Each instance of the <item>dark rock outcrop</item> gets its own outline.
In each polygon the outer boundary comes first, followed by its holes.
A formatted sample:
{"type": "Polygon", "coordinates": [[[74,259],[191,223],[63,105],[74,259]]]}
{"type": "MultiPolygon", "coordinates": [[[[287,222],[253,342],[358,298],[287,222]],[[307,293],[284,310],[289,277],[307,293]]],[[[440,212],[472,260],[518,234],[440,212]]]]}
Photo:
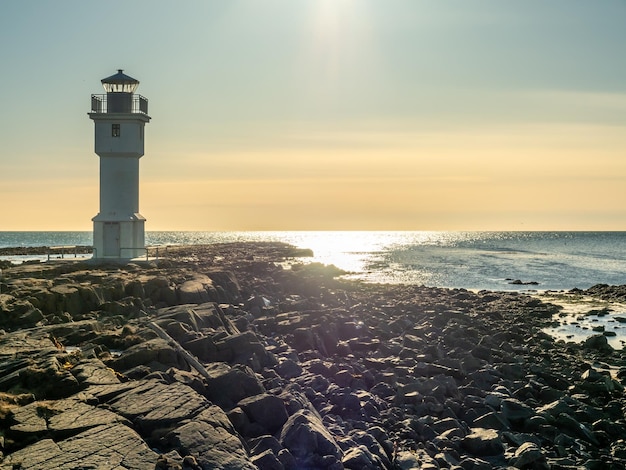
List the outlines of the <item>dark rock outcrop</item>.
{"type": "MultiPolygon", "coordinates": [[[[555,341],[542,331],[559,309],[527,295],[407,286],[383,286],[343,282],[332,267],[298,265],[291,270],[274,262],[291,253],[286,247],[260,244],[172,249],[172,257],[159,267],[151,264],[89,268],[79,263],[41,264],[5,269],[0,307],[0,390],[1,469],[112,468],[322,469],[499,468],[626,468],[626,433],[623,352],[610,347],[604,335],[597,335],[580,344],[555,341]]],[[[622,288],[597,286],[589,291],[605,298],[620,298],[622,288]]]]}

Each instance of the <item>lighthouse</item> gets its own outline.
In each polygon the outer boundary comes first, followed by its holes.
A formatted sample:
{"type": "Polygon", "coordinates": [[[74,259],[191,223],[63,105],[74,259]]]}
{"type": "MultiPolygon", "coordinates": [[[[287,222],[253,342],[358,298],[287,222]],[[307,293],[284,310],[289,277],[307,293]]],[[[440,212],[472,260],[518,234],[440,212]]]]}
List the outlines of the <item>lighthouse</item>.
{"type": "Polygon", "coordinates": [[[121,69],[115,74],[101,80],[106,94],[95,94],[91,96],[91,110],[89,116],[95,123],[95,152],[100,158],[100,179],[99,212],[93,219],[93,230],[94,258],[106,260],[126,260],[146,255],[145,240],[145,218],[139,213],[139,160],[144,154],[144,127],[151,119],[148,113],[148,100],[139,94],[135,94],[139,81],[127,75],[121,69]]]}

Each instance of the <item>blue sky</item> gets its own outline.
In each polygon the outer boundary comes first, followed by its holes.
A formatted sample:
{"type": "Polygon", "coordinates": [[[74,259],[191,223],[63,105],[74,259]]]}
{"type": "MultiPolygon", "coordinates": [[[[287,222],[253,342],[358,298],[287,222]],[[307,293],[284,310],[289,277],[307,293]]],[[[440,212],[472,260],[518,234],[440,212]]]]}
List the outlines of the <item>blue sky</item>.
{"type": "Polygon", "coordinates": [[[60,2],[33,0],[0,3],[0,61],[4,72],[0,92],[0,197],[3,207],[0,230],[89,230],[98,208],[98,158],[93,152],[93,124],[88,117],[90,94],[103,92],[99,81],[120,68],[142,82],[137,92],[149,98],[152,121],[146,129],[146,154],[141,161],[141,208],[149,230],[338,230],[555,229],[625,230],[626,134],[626,2],[565,0],[509,2],[498,0],[251,0],[60,2]]]}

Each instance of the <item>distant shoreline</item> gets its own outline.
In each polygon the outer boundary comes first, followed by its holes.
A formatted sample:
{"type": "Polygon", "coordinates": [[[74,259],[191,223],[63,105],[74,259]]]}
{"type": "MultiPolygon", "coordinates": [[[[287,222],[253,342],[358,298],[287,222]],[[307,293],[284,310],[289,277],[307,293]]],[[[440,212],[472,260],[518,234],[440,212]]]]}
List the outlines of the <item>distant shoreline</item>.
{"type": "Polygon", "coordinates": [[[33,255],[59,254],[62,253],[75,253],[79,254],[92,253],[94,247],[85,245],[79,245],[73,246],[35,246],[13,247],[4,247],[0,248],[0,256],[10,256],[33,255]]]}

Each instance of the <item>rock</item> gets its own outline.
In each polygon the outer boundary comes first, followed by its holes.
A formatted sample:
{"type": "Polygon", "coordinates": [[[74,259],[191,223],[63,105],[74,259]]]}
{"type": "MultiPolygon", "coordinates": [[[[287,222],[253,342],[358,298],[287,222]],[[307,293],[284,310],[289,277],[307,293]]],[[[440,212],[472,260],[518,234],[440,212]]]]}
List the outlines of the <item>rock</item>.
{"type": "Polygon", "coordinates": [[[492,456],[502,454],[504,451],[504,446],[498,434],[495,430],[479,428],[472,428],[471,433],[461,440],[462,447],[475,456],[492,456]]]}
{"type": "Polygon", "coordinates": [[[354,378],[353,374],[347,370],[340,370],[335,374],[334,378],[334,382],[340,387],[349,387],[352,382],[354,378]]]}
{"type": "Polygon", "coordinates": [[[257,438],[250,439],[248,443],[251,449],[250,453],[253,455],[257,455],[266,451],[270,449],[273,454],[277,455],[283,448],[279,441],[273,436],[269,435],[265,435],[257,438]]]}
{"type": "Polygon", "coordinates": [[[501,401],[501,409],[503,417],[512,422],[518,422],[526,420],[533,416],[535,413],[533,409],[527,405],[516,399],[511,398],[507,398],[501,401]]]}
{"type": "Polygon", "coordinates": [[[40,309],[35,307],[30,301],[19,299],[7,294],[0,294],[0,327],[9,329],[9,330],[32,327],[36,326],[44,317],[40,309]]]}
{"type": "Polygon", "coordinates": [[[295,459],[291,453],[286,449],[281,449],[278,453],[277,457],[282,464],[285,470],[298,470],[297,463],[295,459]]]}
{"type": "Polygon", "coordinates": [[[266,394],[258,395],[246,398],[240,401],[238,405],[247,415],[251,423],[257,423],[263,427],[269,434],[273,434],[280,430],[283,425],[288,419],[288,415],[283,400],[277,396],[266,394]]]}
{"type": "Polygon", "coordinates": [[[155,338],[130,347],[122,355],[117,358],[110,361],[107,365],[118,371],[126,371],[134,367],[142,365],[155,365],[158,370],[159,364],[163,371],[169,367],[176,367],[184,369],[188,367],[186,363],[166,340],[159,338],[155,338]]]}
{"type": "Polygon", "coordinates": [[[279,364],[275,368],[276,372],[285,379],[292,379],[297,377],[301,375],[303,371],[302,367],[292,359],[288,358],[279,361],[279,364]]]}
{"type": "MultiPolygon", "coordinates": [[[[419,468],[489,469],[508,465],[523,468],[623,468],[625,456],[622,384],[626,369],[617,373],[618,380],[604,372],[622,367],[623,353],[611,351],[602,339],[589,340],[585,345],[556,341],[543,331],[559,309],[526,294],[431,288],[415,286],[337,283],[321,266],[289,268],[262,257],[266,245],[212,246],[171,249],[185,254],[154,265],[77,268],[69,263],[9,268],[3,280],[0,301],[0,429],[1,469],[20,464],[10,459],[51,444],[49,455],[72,437],[103,427],[133,426],[136,440],[163,453],[149,468],[260,468],[264,469],[419,468]],[[167,342],[160,342],[143,326],[149,316],[204,365],[208,378],[192,369],[167,342]],[[14,393],[36,394],[37,403],[16,400],[14,393]]],[[[596,293],[613,298],[626,292],[626,288],[604,286],[596,293]]],[[[104,468],[78,460],[73,468],[104,468]]]]}
{"type": "Polygon", "coordinates": [[[222,361],[250,365],[254,363],[253,358],[258,362],[257,368],[259,369],[263,366],[270,364],[271,360],[267,352],[255,334],[249,330],[245,332],[233,334],[226,337],[215,342],[216,352],[216,357],[213,361],[222,361]]]}
{"type": "Polygon", "coordinates": [[[509,463],[517,468],[523,468],[533,463],[533,468],[537,468],[537,461],[545,461],[545,457],[538,445],[532,442],[525,442],[516,449],[513,459],[509,463]]]}
{"type": "Polygon", "coordinates": [[[15,423],[9,428],[9,434],[15,438],[19,435],[23,438],[27,435],[42,435],[49,434],[55,437],[64,437],[74,434],[102,425],[110,425],[116,423],[124,424],[130,427],[131,423],[124,418],[108,410],[95,407],[82,402],[77,399],[68,399],[56,401],[37,401],[12,411],[12,419],[15,423]]]}
{"type": "Polygon", "coordinates": [[[149,436],[154,430],[170,427],[174,424],[194,417],[210,406],[208,400],[188,386],[175,382],[169,385],[155,380],[145,380],[108,401],[107,405],[114,411],[132,421],[141,431],[142,435],[149,436]]]}
{"type": "Polygon", "coordinates": [[[90,359],[82,361],[71,369],[71,373],[77,380],[82,387],[86,387],[92,385],[99,385],[114,384],[121,383],[118,377],[112,369],[107,367],[100,359],[90,359]]]}
{"type": "Polygon", "coordinates": [[[430,428],[438,434],[441,434],[447,431],[454,429],[460,430],[465,434],[462,426],[458,420],[454,418],[449,417],[435,421],[430,424],[430,428]]]}
{"type": "Polygon", "coordinates": [[[220,298],[211,278],[205,275],[194,272],[192,278],[183,282],[177,289],[178,298],[180,303],[187,304],[201,304],[207,302],[219,302],[220,298]]]}
{"type": "Polygon", "coordinates": [[[67,284],[62,284],[53,286],[50,290],[56,297],[56,309],[57,313],[68,312],[72,317],[83,313],[84,309],[88,307],[94,307],[85,305],[81,297],[79,285],[67,284]]]}
{"type": "Polygon", "coordinates": [[[489,412],[473,420],[472,424],[476,427],[491,429],[501,431],[506,430],[510,428],[510,424],[502,414],[498,412],[489,412]]]}
{"type": "Polygon", "coordinates": [[[604,374],[592,369],[587,369],[581,376],[581,381],[578,385],[579,388],[592,395],[603,394],[610,394],[616,390],[615,385],[609,374],[604,374]]]}
{"type": "Polygon", "coordinates": [[[402,343],[405,348],[413,349],[414,350],[421,351],[425,348],[426,342],[425,340],[421,338],[414,335],[409,334],[405,334],[403,337],[402,343]]]}
{"type": "Polygon", "coordinates": [[[163,301],[172,306],[176,301],[175,290],[168,277],[161,275],[155,275],[157,276],[141,279],[145,297],[151,300],[153,304],[156,304],[163,301]]]}
{"type": "Polygon", "coordinates": [[[582,438],[597,446],[599,443],[591,430],[586,426],[578,421],[567,413],[560,413],[555,421],[555,425],[560,429],[572,436],[582,438]]]}
{"type": "Polygon", "coordinates": [[[391,467],[391,463],[387,454],[391,452],[392,448],[391,443],[387,440],[387,436],[384,430],[379,427],[370,427],[367,432],[365,431],[352,431],[349,436],[355,443],[366,446],[369,452],[376,458],[371,461],[379,461],[379,467],[389,468],[391,467]]]}
{"type": "Polygon", "coordinates": [[[48,358],[30,366],[21,371],[19,375],[22,383],[25,388],[32,391],[39,399],[52,399],[68,397],[80,389],[80,385],[76,379],[63,364],[59,363],[58,357],[50,356],[48,358]]]}
{"type": "Polygon", "coordinates": [[[299,465],[303,467],[313,460],[317,457],[329,456],[333,457],[337,460],[341,460],[342,452],[334,438],[322,423],[318,416],[307,410],[301,410],[290,416],[282,429],[279,440],[283,446],[288,449],[295,458],[299,465]]]}
{"type": "Polygon", "coordinates": [[[219,470],[256,470],[255,466],[249,458],[241,441],[236,437],[234,429],[224,412],[218,406],[208,406],[199,414],[193,417],[189,422],[178,427],[165,436],[164,441],[168,448],[177,450],[184,455],[193,455],[201,467],[219,470]]]}
{"type": "Polygon", "coordinates": [[[245,367],[231,367],[223,363],[213,363],[206,366],[207,371],[211,377],[207,381],[207,398],[215,403],[227,409],[231,408],[242,399],[248,397],[261,394],[266,391],[260,381],[250,369],[245,367]]]}
{"type": "Polygon", "coordinates": [[[601,352],[610,353],[614,351],[613,347],[609,344],[606,335],[593,335],[588,338],[583,342],[583,346],[585,349],[596,350],[601,352]]]}
{"type": "Polygon", "coordinates": [[[429,455],[424,449],[418,449],[414,451],[399,451],[394,461],[395,467],[404,470],[436,470],[440,468],[436,460],[429,455]]]}
{"type": "Polygon", "coordinates": [[[45,470],[70,470],[80,468],[130,468],[140,470],[154,470],[158,455],[151,450],[135,431],[120,423],[115,423],[110,425],[104,425],[89,429],[70,438],[56,442],[51,439],[44,439],[15,452],[6,457],[2,463],[2,468],[17,468],[45,470]]]}
{"type": "Polygon", "coordinates": [[[269,449],[251,458],[251,463],[260,470],[285,470],[283,465],[276,455],[273,454],[269,449]]]}
{"type": "Polygon", "coordinates": [[[201,336],[182,343],[182,346],[189,352],[201,361],[206,362],[213,362],[219,360],[220,355],[218,354],[217,347],[211,336],[201,336]]]}
{"type": "Polygon", "coordinates": [[[214,284],[218,292],[219,302],[225,303],[236,304],[241,303],[242,298],[240,285],[235,274],[231,271],[209,271],[207,274],[214,284]]]}
{"type": "Polygon", "coordinates": [[[342,460],[343,468],[358,470],[374,470],[383,468],[383,464],[377,456],[373,455],[365,445],[361,445],[347,450],[342,460]]]}

